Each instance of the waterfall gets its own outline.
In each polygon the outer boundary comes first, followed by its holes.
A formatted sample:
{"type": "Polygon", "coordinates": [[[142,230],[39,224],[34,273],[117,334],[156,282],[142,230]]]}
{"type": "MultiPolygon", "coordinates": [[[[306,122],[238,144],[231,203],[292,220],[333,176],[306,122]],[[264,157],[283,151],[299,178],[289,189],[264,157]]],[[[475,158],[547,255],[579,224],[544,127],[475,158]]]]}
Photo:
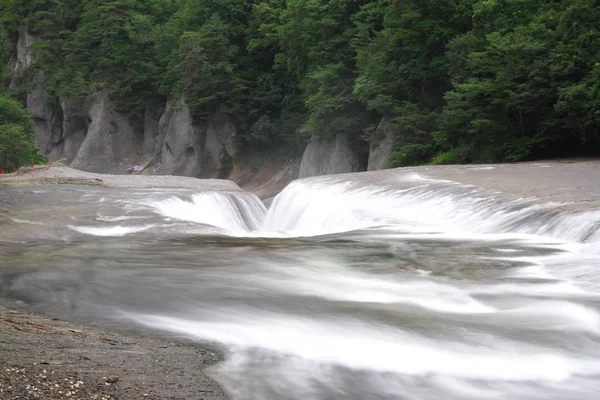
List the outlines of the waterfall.
{"type": "Polygon", "coordinates": [[[175,196],[146,203],[162,217],[212,226],[221,229],[222,233],[234,236],[296,237],[325,235],[346,232],[382,228],[404,233],[438,233],[458,235],[507,234],[529,235],[570,242],[585,243],[600,241],[600,211],[582,211],[569,204],[541,203],[532,198],[516,198],[449,181],[426,179],[414,174],[404,174],[372,183],[367,180],[332,177],[309,178],[292,182],[276,197],[268,211],[256,195],[243,192],[220,193],[216,192],[197,193],[186,198],[175,196]]]}
{"type": "Polygon", "coordinates": [[[249,193],[231,193],[209,192],[195,194],[188,200],[177,197],[173,197],[163,200],[148,202],[149,206],[165,217],[208,225],[223,229],[228,232],[237,233],[257,231],[267,210],[257,196],[249,193]]]}
{"type": "Polygon", "coordinates": [[[277,196],[267,214],[261,230],[268,232],[284,232],[292,235],[307,236],[380,227],[394,228],[411,233],[429,233],[478,234],[507,233],[542,236],[573,242],[591,242],[600,241],[600,211],[571,211],[569,205],[553,203],[543,204],[531,199],[513,198],[497,193],[492,193],[466,185],[445,181],[423,179],[415,176],[405,176],[402,181],[386,182],[373,185],[333,178],[317,178],[295,181],[277,196]],[[412,181],[412,187],[406,187],[412,181]]]}

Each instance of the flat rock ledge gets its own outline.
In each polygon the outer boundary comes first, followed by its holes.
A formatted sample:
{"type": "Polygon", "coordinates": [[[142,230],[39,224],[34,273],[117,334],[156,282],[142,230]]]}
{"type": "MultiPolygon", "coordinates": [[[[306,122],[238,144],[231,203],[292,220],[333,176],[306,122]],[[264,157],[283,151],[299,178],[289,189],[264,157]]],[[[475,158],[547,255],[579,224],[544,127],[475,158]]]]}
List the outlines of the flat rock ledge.
{"type": "Polygon", "coordinates": [[[31,168],[21,168],[19,173],[0,175],[0,186],[12,186],[46,184],[63,184],[86,185],[123,188],[173,188],[190,189],[204,191],[242,191],[234,181],[219,179],[200,179],[189,177],[161,175],[112,175],[87,172],[60,165],[58,166],[39,166],[31,168]]]}

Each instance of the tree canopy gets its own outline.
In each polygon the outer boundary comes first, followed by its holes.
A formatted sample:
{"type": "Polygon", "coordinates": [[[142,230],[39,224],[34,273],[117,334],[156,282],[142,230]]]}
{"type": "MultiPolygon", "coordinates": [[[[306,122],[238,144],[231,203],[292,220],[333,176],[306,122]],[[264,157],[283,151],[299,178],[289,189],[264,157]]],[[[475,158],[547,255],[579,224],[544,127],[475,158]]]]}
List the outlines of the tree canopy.
{"type": "Polygon", "coordinates": [[[243,146],[266,147],[294,143],[307,138],[347,133],[357,150],[364,152],[382,136],[375,128],[384,118],[387,132],[393,135],[395,148],[389,166],[435,163],[518,161],[536,158],[599,153],[600,133],[600,4],[589,0],[265,0],[0,0],[0,36],[7,44],[0,53],[5,65],[12,56],[20,25],[39,39],[30,49],[37,60],[24,82],[36,71],[43,71],[45,89],[52,95],[84,99],[96,90],[107,89],[124,113],[141,114],[148,103],[183,96],[199,122],[216,112],[233,116],[241,130],[239,138],[243,146]]]}

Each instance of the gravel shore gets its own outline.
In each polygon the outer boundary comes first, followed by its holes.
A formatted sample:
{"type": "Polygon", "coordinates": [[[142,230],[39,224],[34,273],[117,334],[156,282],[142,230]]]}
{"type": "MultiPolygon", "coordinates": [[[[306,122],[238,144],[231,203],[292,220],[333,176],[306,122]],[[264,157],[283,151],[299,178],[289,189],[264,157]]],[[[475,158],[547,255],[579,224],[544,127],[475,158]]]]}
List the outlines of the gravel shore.
{"type": "Polygon", "coordinates": [[[22,309],[13,300],[0,300],[0,399],[112,399],[129,400],[150,399],[191,399],[220,400],[228,398],[220,387],[203,373],[204,369],[220,360],[218,353],[184,340],[165,340],[139,334],[127,334],[103,330],[59,320],[33,315],[22,309]]]}

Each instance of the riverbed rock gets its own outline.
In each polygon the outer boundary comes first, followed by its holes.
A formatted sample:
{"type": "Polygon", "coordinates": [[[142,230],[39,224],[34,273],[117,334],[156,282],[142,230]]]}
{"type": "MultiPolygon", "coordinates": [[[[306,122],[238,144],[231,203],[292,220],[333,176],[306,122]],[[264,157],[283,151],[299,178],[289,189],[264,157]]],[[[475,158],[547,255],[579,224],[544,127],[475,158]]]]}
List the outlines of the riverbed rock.
{"type": "Polygon", "coordinates": [[[301,162],[299,174],[299,178],[340,173],[355,172],[364,170],[364,163],[361,158],[351,147],[349,138],[347,134],[340,133],[330,138],[321,138],[323,139],[312,138],[305,150],[301,162]]]}

